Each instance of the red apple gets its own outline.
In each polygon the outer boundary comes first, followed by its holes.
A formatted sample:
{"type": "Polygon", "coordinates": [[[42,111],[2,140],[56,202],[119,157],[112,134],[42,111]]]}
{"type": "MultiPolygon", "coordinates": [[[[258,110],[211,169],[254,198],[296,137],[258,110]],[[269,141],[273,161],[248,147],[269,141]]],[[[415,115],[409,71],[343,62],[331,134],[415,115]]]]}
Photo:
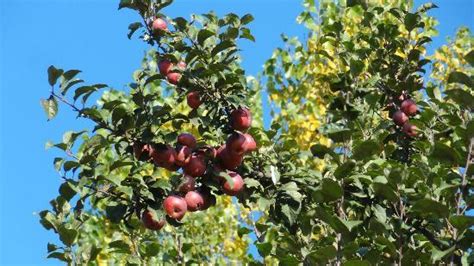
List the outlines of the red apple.
{"type": "Polygon", "coordinates": [[[190,191],[186,193],[185,198],[186,203],[189,211],[194,212],[200,210],[201,210],[204,205],[204,198],[199,192],[195,191],[190,191]]]}
{"type": "Polygon", "coordinates": [[[137,160],[145,161],[149,160],[150,146],[147,144],[146,144],[139,142],[135,142],[133,145],[133,151],[134,155],[137,160]]]}
{"type": "Polygon", "coordinates": [[[243,160],[243,154],[237,154],[229,152],[229,151],[224,144],[218,151],[217,159],[218,157],[220,164],[223,168],[230,170],[233,170],[240,166],[243,160]]]}
{"type": "Polygon", "coordinates": [[[399,110],[394,113],[392,118],[395,124],[399,126],[403,126],[409,119],[407,115],[403,112],[399,110]]]}
{"type": "Polygon", "coordinates": [[[184,167],[184,173],[185,173],[191,176],[196,177],[202,176],[205,172],[207,167],[203,157],[195,155],[192,155],[188,162],[184,167]]]}
{"type": "Polygon", "coordinates": [[[160,73],[165,76],[169,73],[173,66],[173,63],[170,61],[165,59],[165,60],[160,61],[158,66],[159,68],[160,73]]]}
{"type": "Polygon", "coordinates": [[[177,72],[171,72],[167,74],[167,78],[168,82],[174,85],[177,85],[179,82],[181,78],[181,74],[177,72]]]}
{"type": "Polygon", "coordinates": [[[178,136],[177,141],[179,144],[187,146],[192,149],[194,149],[196,146],[197,141],[196,141],[195,137],[191,134],[187,133],[183,133],[178,136]]]}
{"type": "Polygon", "coordinates": [[[182,145],[178,145],[178,146],[176,149],[175,164],[182,167],[183,166],[184,166],[188,163],[192,152],[190,148],[187,146],[182,145]]]}
{"type": "Polygon", "coordinates": [[[413,125],[408,122],[404,124],[403,127],[402,131],[406,134],[411,137],[413,137],[417,136],[417,132],[418,128],[414,125],[413,125]]]}
{"type": "Polygon", "coordinates": [[[251,125],[252,121],[252,119],[250,111],[246,108],[240,108],[233,111],[232,110],[231,117],[231,125],[235,130],[244,131],[248,129],[251,125]]]}
{"type": "Polygon", "coordinates": [[[257,145],[254,139],[250,134],[246,133],[243,135],[246,137],[247,141],[247,150],[251,152],[251,151],[255,151],[257,149],[257,145]]]}
{"type": "Polygon", "coordinates": [[[238,174],[234,172],[230,172],[229,174],[232,180],[232,183],[226,180],[223,184],[222,187],[222,191],[226,194],[231,196],[235,196],[236,195],[242,190],[244,186],[244,182],[241,176],[238,174]]]}
{"type": "Polygon", "coordinates": [[[412,100],[410,99],[406,99],[408,100],[404,100],[401,104],[401,108],[400,106],[401,111],[403,111],[406,115],[411,116],[415,115],[417,111],[417,107],[416,103],[412,100]]]}
{"type": "Polygon", "coordinates": [[[186,194],[187,192],[195,190],[195,179],[191,176],[185,174],[183,177],[183,181],[182,182],[178,187],[178,191],[181,193],[186,194]]]}
{"type": "Polygon", "coordinates": [[[188,106],[189,106],[193,109],[197,109],[201,104],[201,102],[199,92],[195,91],[191,92],[190,91],[187,95],[187,102],[188,106]]]}
{"type": "Polygon", "coordinates": [[[214,206],[216,203],[216,197],[213,195],[209,193],[210,194],[204,194],[204,203],[201,209],[201,210],[205,210],[212,206],[214,206]]]}
{"type": "Polygon", "coordinates": [[[141,218],[143,224],[145,228],[152,230],[159,230],[165,225],[166,221],[163,219],[158,219],[155,212],[151,211],[147,209],[147,210],[144,211],[141,218]]]}
{"type": "Polygon", "coordinates": [[[241,155],[245,153],[248,149],[249,144],[247,140],[248,140],[246,136],[243,133],[237,132],[232,133],[226,142],[226,149],[233,154],[241,155]]]}
{"type": "Polygon", "coordinates": [[[160,166],[163,165],[167,165],[169,166],[175,163],[176,152],[171,146],[162,144],[159,144],[155,146],[151,156],[153,159],[154,163],[160,166]]]}
{"type": "Polygon", "coordinates": [[[182,71],[185,70],[187,65],[186,64],[184,61],[180,61],[178,64],[178,68],[182,70],[182,71]]]}
{"type": "Polygon", "coordinates": [[[177,220],[181,220],[184,216],[187,210],[187,205],[185,199],[179,196],[174,195],[170,195],[172,196],[168,196],[163,202],[163,205],[164,209],[168,216],[172,218],[177,220]]]}
{"type": "Polygon", "coordinates": [[[168,30],[166,21],[160,18],[156,18],[152,23],[152,28],[153,32],[167,31],[168,30]]]}
{"type": "Polygon", "coordinates": [[[207,146],[205,146],[197,150],[197,153],[202,156],[206,157],[210,159],[212,159],[216,158],[217,154],[217,150],[213,147],[207,146]]]}

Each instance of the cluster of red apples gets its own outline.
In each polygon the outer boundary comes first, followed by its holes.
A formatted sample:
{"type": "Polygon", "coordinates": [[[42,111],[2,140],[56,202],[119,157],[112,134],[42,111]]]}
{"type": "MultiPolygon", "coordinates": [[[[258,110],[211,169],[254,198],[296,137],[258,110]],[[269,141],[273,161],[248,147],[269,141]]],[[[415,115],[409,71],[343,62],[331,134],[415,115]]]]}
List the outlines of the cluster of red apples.
{"type": "MultiPolygon", "coordinates": [[[[180,72],[184,71],[186,68],[186,63],[182,61],[178,62],[176,65],[168,59],[164,59],[159,62],[158,66],[160,74],[167,78],[166,79],[170,84],[174,85],[178,85],[179,82],[182,76],[180,72]]],[[[158,36],[163,33],[168,31],[168,27],[166,21],[160,18],[156,18],[152,23],[151,26],[153,33],[158,36]]],[[[192,91],[187,93],[187,104],[193,109],[197,109],[201,104],[200,94],[196,91],[192,91]]]]}
{"type": "Polygon", "coordinates": [[[413,100],[409,99],[406,99],[401,102],[400,107],[393,115],[392,118],[394,123],[401,128],[404,133],[411,137],[415,137],[417,134],[417,127],[409,122],[409,116],[413,116],[417,113],[418,109],[416,104],[413,100]]]}

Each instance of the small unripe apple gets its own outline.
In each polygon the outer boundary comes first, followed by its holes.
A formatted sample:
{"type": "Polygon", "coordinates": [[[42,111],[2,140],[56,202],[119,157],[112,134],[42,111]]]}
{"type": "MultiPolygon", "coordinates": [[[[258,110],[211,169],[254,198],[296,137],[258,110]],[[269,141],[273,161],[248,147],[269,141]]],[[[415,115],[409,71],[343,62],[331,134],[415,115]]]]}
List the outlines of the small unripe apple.
{"type": "Polygon", "coordinates": [[[408,100],[404,100],[401,104],[401,106],[400,108],[406,115],[411,116],[415,115],[417,111],[417,107],[416,103],[412,100],[410,99],[406,99],[408,100]]]}
{"type": "Polygon", "coordinates": [[[226,194],[231,196],[235,196],[236,195],[242,190],[244,186],[244,182],[242,178],[239,174],[233,172],[229,173],[230,176],[233,184],[227,180],[223,183],[222,187],[222,191],[226,194]]]}
{"type": "Polygon", "coordinates": [[[183,166],[184,166],[189,162],[191,155],[192,151],[191,150],[188,146],[180,145],[176,148],[175,164],[182,167],[183,166]]]}
{"type": "Polygon", "coordinates": [[[230,170],[233,170],[240,166],[243,160],[243,154],[237,154],[229,152],[229,151],[224,144],[218,151],[217,159],[218,157],[220,164],[223,168],[230,170]]]}
{"type": "Polygon", "coordinates": [[[147,209],[147,210],[144,211],[141,218],[143,224],[145,228],[152,230],[159,230],[164,226],[166,222],[165,219],[158,219],[158,218],[155,213],[147,209]]]}
{"type": "Polygon", "coordinates": [[[189,106],[193,109],[197,109],[201,104],[201,102],[199,92],[195,91],[191,92],[190,91],[187,95],[187,102],[188,106],[189,106]]]}
{"type": "Polygon", "coordinates": [[[246,133],[243,135],[246,137],[247,141],[247,150],[251,152],[256,150],[257,149],[257,145],[254,139],[250,134],[246,133]]]}
{"type": "Polygon", "coordinates": [[[233,154],[241,155],[245,153],[248,149],[248,145],[251,144],[247,142],[247,138],[243,133],[237,132],[232,133],[226,142],[226,149],[233,154]]]}
{"type": "Polygon", "coordinates": [[[192,134],[186,133],[181,133],[177,138],[177,142],[182,145],[188,146],[189,148],[193,149],[195,148],[197,143],[196,139],[192,134]]]}
{"type": "Polygon", "coordinates": [[[157,33],[158,32],[162,31],[166,31],[168,30],[166,21],[160,18],[156,18],[153,22],[152,24],[152,28],[153,32],[157,33]]]}
{"type": "Polygon", "coordinates": [[[240,108],[233,111],[232,110],[231,117],[231,125],[235,130],[244,131],[248,129],[251,125],[252,121],[252,119],[250,111],[246,108],[240,108]]]}
{"type": "Polygon", "coordinates": [[[152,157],[155,164],[160,165],[170,165],[174,164],[176,155],[176,152],[171,146],[162,144],[159,144],[154,147],[154,150],[151,157],[152,157]]]}
{"type": "Polygon", "coordinates": [[[159,68],[160,73],[165,76],[168,75],[173,66],[173,63],[170,61],[165,59],[165,60],[160,61],[158,66],[159,68]]]}
{"type": "Polygon", "coordinates": [[[204,205],[204,198],[199,192],[195,191],[190,191],[186,193],[185,198],[186,203],[189,211],[194,212],[200,210],[201,210],[204,205]]]}
{"type": "Polygon", "coordinates": [[[168,82],[174,85],[177,85],[179,82],[181,78],[181,74],[177,72],[171,72],[166,75],[167,77],[168,82]]]}
{"type": "Polygon", "coordinates": [[[403,126],[409,119],[407,115],[403,112],[401,110],[397,110],[393,115],[392,119],[396,125],[401,126],[403,126]]]}
{"type": "Polygon", "coordinates": [[[183,181],[182,182],[178,187],[178,191],[181,193],[186,194],[187,192],[195,190],[195,179],[191,176],[185,174],[183,177],[183,181]]]}
{"type": "Polygon", "coordinates": [[[184,167],[183,169],[185,173],[189,175],[194,177],[198,177],[204,175],[206,168],[207,167],[203,157],[194,155],[192,155],[188,162],[184,167]]]}
{"type": "Polygon", "coordinates": [[[187,205],[185,199],[179,196],[173,195],[171,195],[166,198],[163,202],[163,207],[168,216],[172,218],[177,220],[181,220],[184,216],[187,211],[187,205]]]}
{"type": "Polygon", "coordinates": [[[414,125],[413,125],[408,122],[404,124],[403,127],[402,131],[406,134],[411,137],[413,137],[417,136],[417,132],[418,128],[414,125]]]}

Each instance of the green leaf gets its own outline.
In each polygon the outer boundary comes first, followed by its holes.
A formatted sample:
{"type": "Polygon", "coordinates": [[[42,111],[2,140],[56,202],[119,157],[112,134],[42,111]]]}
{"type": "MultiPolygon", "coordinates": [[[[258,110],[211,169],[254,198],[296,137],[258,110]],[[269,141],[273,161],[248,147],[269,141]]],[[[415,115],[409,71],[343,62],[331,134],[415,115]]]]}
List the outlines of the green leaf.
{"type": "Polygon", "coordinates": [[[424,13],[431,9],[435,8],[439,8],[438,7],[436,4],[432,3],[428,2],[430,3],[425,3],[419,7],[418,6],[417,13],[424,13]]]}
{"type": "Polygon", "coordinates": [[[454,71],[456,72],[452,72],[449,74],[447,82],[450,83],[460,83],[465,85],[471,88],[474,87],[472,79],[469,76],[462,72],[460,72],[454,71]]]}
{"type": "Polygon", "coordinates": [[[111,222],[116,223],[120,222],[120,221],[123,217],[125,214],[127,210],[127,206],[122,204],[112,203],[115,205],[110,205],[106,207],[106,215],[110,220],[111,222]]]}
{"type": "Polygon", "coordinates": [[[338,218],[347,229],[348,231],[352,231],[352,229],[353,229],[363,223],[361,222],[363,221],[353,220],[346,220],[340,219],[338,216],[338,218]]]}
{"type": "Polygon", "coordinates": [[[241,38],[247,39],[253,42],[255,42],[255,37],[251,34],[250,29],[246,28],[241,28],[241,32],[240,37],[241,38]]]}
{"type": "Polygon", "coordinates": [[[381,147],[379,143],[374,140],[370,140],[360,143],[354,147],[353,156],[351,157],[357,160],[361,160],[366,159],[381,152],[381,147]]]}
{"type": "Polygon", "coordinates": [[[98,90],[98,88],[94,86],[84,86],[77,88],[75,91],[74,97],[73,98],[75,102],[81,95],[92,93],[98,90]]]}
{"type": "Polygon", "coordinates": [[[369,266],[372,264],[369,261],[365,260],[349,260],[345,262],[344,261],[343,266],[369,266]]]}
{"type": "Polygon", "coordinates": [[[71,260],[66,257],[65,253],[61,252],[54,252],[50,254],[46,257],[49,258],[53,258],[66,262],[70,262],[71,260]]]}
{"type": "Polygon", "coordinates": [[[355,161],[351,160],[348,160],[341,165],[337,167],[334,173],[334,175],[337,179],[341,179],[347,176],[352,172],[356,165],[355,161]]]}
{"type": "Polygon", "coordinates": [[[67,181],[63,183],[62,183],[59,189],[59,191],[60,195],[68,201],[72,199],[77,193],[75,186],[68,181],[67,181]]]}
{"type": "Polygon", "coordinates": [[[59,247],[56,245],[52,243],[48,243],[47,245],[47,249],[48,253],[52,252],[58,249],[59,247]]]}
{"type": "Polygon", "coordinates": [[[335,142],[343,142],[349,140],[350,137],[352,133],[352,130],[350,129],[333,129],[328,131],[328,136],[335,142]]]}
{"type": "Polygon", "coordinates": [[[474,109],[474,96],[468,92],[464,90],[460,89],[449,89],[451,90],[446,90],[445,92],[449,99],[451,99],[462,107],[465,108],[474,109]]]}
{"type": "Polygon", "coordinates": [[[464,57],[465,60],[473,67],[474,67],[474,50],[472,50],[468,52],[464,57]]]}
{"type": "Polygon", "coordinates": [[[211,54],[212,57],[216,56],[218,53],[223,51],[227,49],[235,47],[235,43],[234,42],[229,40],[224,40],[226,41],[223,41],[218,44],[212,49],[211,54]]]}
{"type": "Polygon", "coordinates": [[[253,21],[254,19],[254,18],[251,14],[247,14],[243,16],[240,19],[241,24],[244,25],[245,25],[253,21]]]}
{"type": "Polygon", "coordinates": [[[68,228],[64,225],[63,225],[59,228],[58,232],[60,237],[60,239],[65,245],[69,247],[73,245],[78,235],[78,231],[74,229],[70,228],[68,228]]]}
{"type": "Polygon", "coordinates": [[[359,60],[355,60],[351,59],[350,64],[350,69],[351,73],[354,77],[359,75],[363,70],[364,68],[364,64],[363,62],[359,60]]]}
{"type": "Polygon", "coordinates": [[[445,144],[438,142],[436,142],[432,152],[431,154],[431,158],[435,159],[441,162],[447,163],[451,165],[459,165],[459,164],[461,160],[460,155],[454,149],[450,147],[445,144]]]}
{"type": "Polygon", "coordinates": [[[270,173],[271,179],[274,185],[275,183],[275,185],[279,182],[280,178],[280,173],[276,167],[272,165],[270,167],[270,173]]]}
{"type": "Polygon", "coordinates": [[[116,240],[109,243],[109,248],[112,248],[117,250],[118,251],[124,252],[126,253],[130,252],[130,246],[123,240],[116,240]]]}
{"type": "Polygon", "coordinates": [[[343,190],[339,184],[339,183],[334,180],[327,178],[326,178],[322,180],[321,189],[321,191],[326,201],[333,201],[339,199],[343,194],[343,190]]]}
{"type": "Polygon", "coordinates": [[[63,73],[64,71],[61,69],[57,69],[53,66],[51,65],[48,69],[47,71],[48,75],[48,81],[51,86],[54,86],[56,83],[58,79],[63,73]]]}
{"type": "Polygon", "coordinates": [[[313,155],[314,156],[323,159],[325,155],[332,152],[332,150],[326,146],[321,144],[316,144],[312,146],[311,147],[310,149],[313,155]]]}
{"type": "Polygon", "coordinates": [[[421,217],[433,216],[437,218],[445,218],[449,216],[449,208],[446,206],[434,200],[425,198],[415,202],[411,209],[413,212],[418,213],[421,217]]]}
{"type": "Polygon", "coordinates": [[[396,202],[398,201],[398,197],[394,190],[387,184],[376,182],[372,184],[375,194],[388,200],[391,202],[396,202]]]}
{"type": "Polygon", "coordinates": [[[126,166],[130,166],[134,165],[134,162],[128,161],[116,161],[110,166],[109,171],[112,171],[118,168],[124,167],[126,166]]]}
{"type": "Polygon", "coordinates": [[[434,246],[433,245],[432,252],[432,257],[431,257],[433,262],[435,262],[441,260],[447,256],[448,255],[452,253],[456,248],[456,246],[453,246],[443,251],[441,251],[434,246]]]}
{"type": "Polygon", "coordinates": [[[80,166],[80,164],[78,162],[74,161],[66,161],[63,165],[63,170],[67,172],[68,171],[74,168],[76,168],[80,166]]]}
{"type": "Polygon", "coordinates": [[[58,109],[58,104],[56,100],[52,95],[50,98],[46,99],[42,99],[41,102],[42,107],[48,118],[48,121],[52,119],[57,115],[58,109]]]}
{"type": "Polygon", "coordinates": [[[128,32],[127,36],[130,40],[131,38],[135,32],[139,29],[143,27],[143,24],[139,22],[134,22],[136,23],[131,23],[128,28],[129,30],[129,34],[128,32]]]}
{"type": "Polygon", "coordinates": [[[474,216],[459,215],[455,215],[450,217],[449,220],[453,226],[462,232],[463,231],[473,226],[474,226],[474,216]]]}
{"type": "Polygon", "coordinates": [[[243,237],[241,236],[246,235],[254,231],[252,231],[252,230],[246,227],[239,226],[239,227],[237,232],[239,237],[243,237]]]}
{"type": "Polygon", "coordinates": [[[407,13],[404,19],[404,24],[407,30],[409,31],[413,30],[416,26],[420,17],[417,14],[407,13]]]}
{"type": "Polygon", "coordinates": [[[160,251],[161,247],[161,245],[157,242],[151,242],[146,244],[145,252],[146,256],[150,257],[154,257],[158,255],[160,251]]]}
{"type": "Polygon", "coordinates": [[[42,211],[39,213],[40,219],[41,217],[40,222],[43,226],[44,228],[48,230],[52,229],[56,229],[56,217],[49,211],[44,210],[46,211],[42,211]]]}
{"type": "Polygon", "coordinates": [[[262,257],[266,257],[266,256],[270,255],[271,249],[272,251],[272,247],[271,243],[256,243],[255,245],[257,248],[259,252],[262,257]]]}
{"type": "Polygon", "coordinates": [[[319,248],[318,247],[316,251],[314,251],[311,252],[307,255],[312,259],[323,263],[328,261],[332,259],[337,255],[337,251],[335,247],[331,245],[330,245],[323,247],[319,248]]]}
{"type": "Polygon", "coordinates": [[[203,29],[199,31],[197,39],[199,44],[202,45],[204,45],[204,42],[209,38],[215,34],[213,31],[207,29],[203,29]]]}

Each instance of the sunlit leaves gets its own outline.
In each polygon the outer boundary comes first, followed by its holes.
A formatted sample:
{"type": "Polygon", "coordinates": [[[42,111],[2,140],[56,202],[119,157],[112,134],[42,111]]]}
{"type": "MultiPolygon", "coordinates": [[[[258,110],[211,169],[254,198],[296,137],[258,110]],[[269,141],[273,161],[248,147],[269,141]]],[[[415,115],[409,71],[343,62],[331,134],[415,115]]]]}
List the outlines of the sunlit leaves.
{"type": "Polygon", "coordinates": [[[51,98],[41,100],[41,104],[45,113],[47,116],[48,120],[50,120],[54,118],[57,114],[58,110],[58,105],[57,100],[53,97],[49,97],[51,98]]]}

